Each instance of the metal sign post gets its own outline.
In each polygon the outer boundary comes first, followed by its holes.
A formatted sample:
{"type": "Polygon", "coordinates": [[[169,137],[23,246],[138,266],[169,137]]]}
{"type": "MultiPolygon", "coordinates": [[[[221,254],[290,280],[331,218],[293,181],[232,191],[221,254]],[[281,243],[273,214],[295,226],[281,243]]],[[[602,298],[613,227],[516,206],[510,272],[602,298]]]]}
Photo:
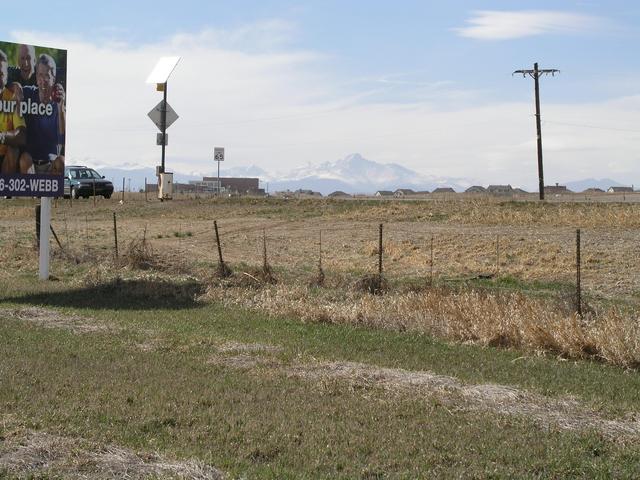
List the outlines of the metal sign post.
{"type": "Polygon", "coordinates": [[[156,84],[156,89],[163,92],[163,99],[148,115],[162,133],[157,138],[157,144],[162,146],[161,160],[161,164],[157,170],[158,176],[158,192],[160,200],[171,198],[172,174],[165,174],[165,150],[168,142],[166,130],[179,117],[167,103],[167,85],[168,79],[171,74],[180,60],[180,57],[162,57],[157,63],[153,70],[147,79],[146,83],[152,84],[156,84]],[[166,195],[161,193],[166,191],[166,195]]]}
{"type": "Polygon", "coordinates": [[[219,198],[221,189],[220,180],[220,162],[225,160],[224,159],[225,155],[224,147],[215,147],[214,150],[214,159],[217,163],[217,195],[219,198]]]}

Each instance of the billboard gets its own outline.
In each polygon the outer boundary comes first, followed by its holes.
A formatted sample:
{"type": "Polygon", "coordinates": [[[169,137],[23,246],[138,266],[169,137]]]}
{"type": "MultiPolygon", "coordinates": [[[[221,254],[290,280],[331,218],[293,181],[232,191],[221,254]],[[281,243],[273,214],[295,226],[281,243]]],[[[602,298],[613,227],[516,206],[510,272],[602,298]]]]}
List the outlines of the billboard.
{"type": "Polygon", "coordinates": [[[67,55],[66,50],[6,42],[0,42],[0,196],[58,197],[63,195],[64,160],[65,154],[67,55]]]}

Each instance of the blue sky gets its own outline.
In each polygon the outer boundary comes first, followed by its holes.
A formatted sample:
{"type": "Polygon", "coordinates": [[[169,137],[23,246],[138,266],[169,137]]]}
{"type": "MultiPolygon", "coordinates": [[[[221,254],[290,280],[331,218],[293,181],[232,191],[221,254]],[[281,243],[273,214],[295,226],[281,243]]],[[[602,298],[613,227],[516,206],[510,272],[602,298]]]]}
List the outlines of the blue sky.
{"type": "Polygon", "coordinates": [[[559,77],[542,79],[544,134],[549,180],[564,181],[591,176],[640,181],[640,68],[636,46],[640,44],[640,3],[627,1],[494,1],[298,2],[279,1],[193,2],[101,2],[100,6],[71,1],[31,3],[31,10],[48,12],[25,20],[17,9],[3,16],[3,24],[11,26],[5,40],[69,48],[69,154],[77,159],[103,164],[155,165],[158,152],[150,141],[155,129],[145,115],[159,98],[143,81],[159,55],[176,54],[184,57],[173,76],[169,100],[181,117],[170,130],[170,152],[176,169],[201,173],[209,172],[211,143],[226,145],[229,159],[239,165],[255,164],[268,170],[285,170],[305,164],[333,160],[357,151],[375,161],[399,163],[427,174],[472,178],[482,183],[499,181],[528,186],[536,183],[527,173],[535,162],[532,81],[510,73],[538,61],[541,67],[561,69],[559,77]],[[93,100],[102,87],[116,90],[105,94],[105,107],[100,115],[93,100]],[[106,133],[122,139],[99,149],[95,146],[106,133]]]}

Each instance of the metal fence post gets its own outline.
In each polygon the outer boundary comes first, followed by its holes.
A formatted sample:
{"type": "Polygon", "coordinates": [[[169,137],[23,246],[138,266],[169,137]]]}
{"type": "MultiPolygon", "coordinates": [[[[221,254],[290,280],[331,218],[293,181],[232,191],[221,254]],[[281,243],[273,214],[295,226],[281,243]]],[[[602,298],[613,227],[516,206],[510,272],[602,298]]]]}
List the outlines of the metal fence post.
{"type": "Polygon", "coordinates": [[[41,205],[36,205],[35,209],[36,223],[36,241],[38,249],[39,249],[40,245],[40,233],[41,211],[41,205]]]}
{"type": "Polygon", "coordinates": [[[116,212],[113,212],[113,229],[114,233],[115,251],[115,255],[116,259],[117,259],[119,255],[118,250],[118,242],[117,229],[117,225],[116,212]]]}
{"type": "Polygon", "coordinates": [[[577,228],[576,235],[576,302],[577,314],[582,317],[581,283],[581,230],[577,228]]]}
{"type": "Polygon", "coordinates": [[[499,274],[500,268],[500,234],[497,234],[496,237],[496,278],[499,274]]]}
{"type": "Polygon", "coordinates": [[[434,237],[435,236],[431,235],[430,248],[430,284],[433,285],[433,281],[434,261],[434,237]]]}
{"type": "Polygon", "coordinates": [[[379,276],[382,276],[383,268],[383,224],[379,224],[379,239],[378,252],[379,256],[378,261],[378,272],[379,276]]]}

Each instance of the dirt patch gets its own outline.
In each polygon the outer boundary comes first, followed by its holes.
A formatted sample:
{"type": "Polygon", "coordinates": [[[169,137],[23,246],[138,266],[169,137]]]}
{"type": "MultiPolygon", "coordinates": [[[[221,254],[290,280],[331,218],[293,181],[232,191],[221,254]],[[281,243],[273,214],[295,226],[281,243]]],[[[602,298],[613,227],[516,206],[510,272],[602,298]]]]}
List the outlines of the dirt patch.
{"type": "Polygon", "coordinates": [[[463,400],[464,407],[483,410],[490,410],[499,414],[526,416],[545,426],[573,430],[584,430],[593,429],[610,438],[631,437],[640,438],[640,421],[607,420],[573,400],[557,400],[506,386],[490,384],[476,385],[467,385],[452,377],[438,375],[428,372],[420,372],[397,369],[381,368],[369,365],[349,362],[333,362],[310,365],[298,365],[286,368],[288,374],[304,378],[340,378],[348,380],[358,379],[387,388],[413,390],[422,393],[438,394],[445,397],[457,396],[463,400]]]}
{"type": "Polygon", "coordinates": [[[8,309],[0,309],[0,317],[11,318],[31,323],[41,327],[50,328],[57,328],[69,330],[76,334],[80,334],[102,332],[109,330],[107,326],[98,324],[91,319],[78,316],[65,314],[52,310],[36,307],[24,307],[26,308],[8,309]]]}
{"type": "Polygon", "coordinates": [[[217,349],[222,353],[236,352],[255,353],[261,353],[265,352],[272,353],[276,353],[282,351],[282,347],[278,346],[257,343],[247,344],[235,342],[226,342],[217,349]]]}
{"type": "Polygon", "coordinates": [[[166,478],[211,480],[225,478],[220,471],[212,467],[196,461],[171,461],[157,454],[138,454],[126,449],[112,446],[102,448],[82,439],[73,439],[40,432],[26,431],[5,435],[0,442],[0,475],[7,474],[14,476],[40,477],[85,478],[110,479],[119,478],[137,479],[156,478],[166,478]]]}
{"type": "Polygon", "coordinates": [[[135,348],[140,351],[147,353],[157,351],[160,347],[161,343],[155,340],[148,340],[148,341],[137,343],[135,344],[135,348]]]}
{"type": "MultiPolygon", "coordinates": [[[[507,386],[492,384],[468,385],[453,377],[434,374],[430,372],[387,368],[352,362],[335,362],[287,365],[255,356],[239,355],[237,356],[216,358],[213,363],[231,368],[250,369],[259,367],[281,372],[289,376],[322,382],[329,380],[341,380],[362,386],[383,388],[393,391],[401,391],[436,397],[452,407],[483,411],[490,411],[498,414],[520,416],[532,419],[542,426],[567,430],[594,430],[611,439],[640,439],[640,420],[631,420],[607,419],[572,399],[554,399],[507,386]]],[[[635,414],[628,417],[635,418],[635,414]]]]}
{"type": "Polygon", "coordinates": [[[281,365],[274,360],[266,359],[262,357],[245,354],[240,354],[238,355],[232,355],[228,356],[214,357],[210,360],[210,364],[222,366],[235,369],[245,370],[256,369],[260,367],[276,369],[281,365]]]}

